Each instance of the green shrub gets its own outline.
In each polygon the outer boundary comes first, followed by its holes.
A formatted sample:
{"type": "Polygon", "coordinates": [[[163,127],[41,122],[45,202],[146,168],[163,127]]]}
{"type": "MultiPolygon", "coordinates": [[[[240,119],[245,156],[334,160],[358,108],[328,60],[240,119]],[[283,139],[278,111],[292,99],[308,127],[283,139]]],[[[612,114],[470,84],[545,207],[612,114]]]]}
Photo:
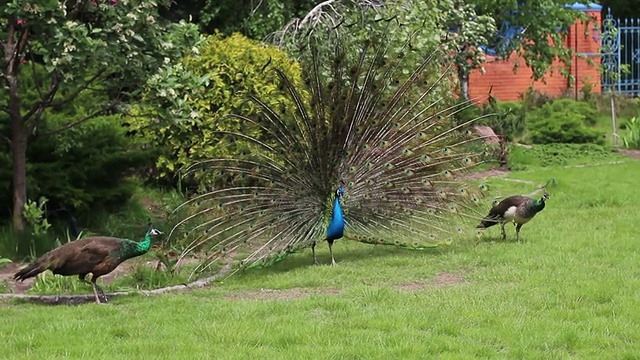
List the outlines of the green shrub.
{"type": "Polygon", "coordinates": [[[594,144],[569,144],[555,143],[553,144],[542,144],[529,147],[515,145],[510,147],[508,161],[510,170],[524,170],[531,166],[537,167],[540,166],[568,165],[617,160],[620,155],[611,151],[611,149],[605,146],[594,144]]]}
{"type": "Polygon", "coordinates": [[[603,131],[585,126],[583,116],[579,114],[568,114],[554,113],[546,117],[537,119],[529,124],[529,135],[532,142],[536,144],[561,143],[585,143],[604,144],[605,140],[603,131]]]}
{"type": "Polygon", "coordinates": [[[558,99],[552,102],[547,102],[540,107],[529,110],[529,136],[531,141],[536,144],[557,143],[590,143],[603,144],[605,140],[603,131],[590,127],[597,123],[598,116],[598,112],[595,106],[585,102],[581,102],[570,99],[558,99]]]}
{"type": "MultiPolygon", "coordinates": [[[[252,117],[258,113],[257,105],[249,100],[250,94],[267,101],[267,105],[278,111],[290,110],[293,102],[283,93],[282,82],[274,69],[278,69],[296,82],[301,78],[301,71],[297,63],[287,57],[286,53],[273,46],[267,46],[238,34],[225,38],[220,35],[211,36],[199,49],[199,55],[183,58],[184,69],[199,76],[208,75],[208,82],[198,98],[189,99],[197,114],[191,121],[171,121],[156,125],[156,120],[149,117],[138,117],[130,119],[133,129],[139,131],[145,140],[163,149],[163,154],[157,158],[157,164],[161,171],[159,177],[172,179],[180,169],[201,160],[225,156],[239,152],[235,144],[223,138],[217,131],[243,132],[243,125],[238,119],[224,116],[230,114],[235,114],[252,117]],[[147,131],[150,125],[153,125],[153,130],[147,131]]],[[[247,134],[260,138],[260,134],[253,132],[247,134]]]]}
{"type": "Polygon", "coordinates": [[[531,112],[532,117],[537,118],[542,118],[551,116],[554,114],[563,114],[568,115],[579,114],[586,125],[592,126],[597,123],[599,113],[595,105],[582,101],[577,101],[567,98],[561,98],[563,99],[558,99],[551,102],[544,103],[541,107],[534,109],[531,112]]]}

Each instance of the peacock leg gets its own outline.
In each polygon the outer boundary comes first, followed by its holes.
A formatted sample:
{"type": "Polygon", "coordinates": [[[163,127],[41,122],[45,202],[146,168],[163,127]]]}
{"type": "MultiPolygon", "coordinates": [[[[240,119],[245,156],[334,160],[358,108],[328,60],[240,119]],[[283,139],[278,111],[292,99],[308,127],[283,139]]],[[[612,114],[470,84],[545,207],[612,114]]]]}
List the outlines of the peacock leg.
{"type": "Polygon", "coordinates": [[[501,224],[502,238],[502,240],[506,240],[506,237],[505,224],[503,221],[501,224]]]}
{"type": "Polygon", "coordinates": [[[520,230],[522,226],[522,224],[518,224],[516,227],[516,231],[517,237],[516,235],[517,241],[518,242],[520,242],[520,240],[519,236],[520,230]]]}
{"type": "Polygon", "coordinates": [[[319,265],[318,261],[317,260],[315,249],[316,243],[316,241],[314,240],[311,245],[312,252],[313,258],[313,264],[315,265],[319,265]]]}
{"type": "Polygon", "coordinates": [[[328,242],[329,248],[332,264],[332,266],[334,266],[336,265],[336,261],[335,261],[332,249],[333,243],[333,241],[331,240],[326,241],[328,242]]]}

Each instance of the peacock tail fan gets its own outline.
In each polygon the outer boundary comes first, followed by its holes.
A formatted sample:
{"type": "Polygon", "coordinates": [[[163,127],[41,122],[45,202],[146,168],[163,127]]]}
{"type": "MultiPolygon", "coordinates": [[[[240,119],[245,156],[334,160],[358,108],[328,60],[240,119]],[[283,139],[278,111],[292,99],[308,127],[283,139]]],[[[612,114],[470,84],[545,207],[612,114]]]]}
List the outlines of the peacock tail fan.
{"type": "Polygon", "coordinates": [[[455,99],[450,93],[455,86],[453,69],[440,47],[425,53],[411,45],[411,38],[400,44],[386,37],[393,31],[372,32],[366,41],[355,42],[347,35],[355,29],[349,24],[314,32],[303,42],[298,59],[303,72],[302,79],[290,78],[281,71],[266,66],[265,71],[276,71],[281,82],[277,86],[291,101],[280,106],[270,106],[265,99],[249,96],[258,111],[254,114],[228,114],[242,125],[243,132],[219,131],[226,141],[232,142],[239,151],[232,156],[204,160],[186,170],[187,175],[197,175],[203,190],[180,206],[188,209],[189,215],[180,220],[170,235],[185,234],[186,248],[182,256],[195,251],[206,251],[208,260],[203,266],[226,259],[244,267],[268,266],[325,238],[335,189],[342,185],[346,192],[341,202],[347,225],[345,237],[363,242],[401,244],[408,248],[422,249],[449,242],[467,229],[475,234],[473,222],[481,218],[486,208],[478,206],[483,195],[482,187],[465,185],[465,174],[476,165],[487,161],[485,147],[469,127],[477,118],[460,120],[458,115],[473,104],[455,99]]]}

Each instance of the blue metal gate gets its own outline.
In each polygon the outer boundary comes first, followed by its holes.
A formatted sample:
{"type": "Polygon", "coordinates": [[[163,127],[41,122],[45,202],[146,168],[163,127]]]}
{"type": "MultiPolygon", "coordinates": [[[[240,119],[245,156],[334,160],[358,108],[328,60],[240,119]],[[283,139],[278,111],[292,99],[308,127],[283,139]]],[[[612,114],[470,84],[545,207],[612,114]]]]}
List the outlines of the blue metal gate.
{"type": "Polygon", "coordinates": [[[640,19],[626,19],[614,18],[609,8],[602,24],[602,64],[604,70],[602,80],[602,86],[604,91],[612,90],[616,92],[636,96],[640,96],[640,19]]]}

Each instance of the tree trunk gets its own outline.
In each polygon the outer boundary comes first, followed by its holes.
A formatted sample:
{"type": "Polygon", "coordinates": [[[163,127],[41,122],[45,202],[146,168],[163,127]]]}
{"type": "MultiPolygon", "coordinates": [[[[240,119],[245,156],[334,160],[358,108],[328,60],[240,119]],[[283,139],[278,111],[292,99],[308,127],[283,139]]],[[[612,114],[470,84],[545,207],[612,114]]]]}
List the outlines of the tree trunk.
{"type": "Polygon", "coordinates": [[[5,79],[9,94],[8,112],[11,120],[12,130],[11,148],[13,165],[13,176],[12,180],[13,192],[13,222],[14,228],[20,236],[24,233],[25,227],[25,223],[23,215],[24,205],[26,201],[26,164],[27,134],[25,134],[23,121],[21,113],[21,101],[19,93],[18,78],[18,63],[19,65],[18,52],[19,45],[14,38],[14,28],[10,27],[8,38],[4,45],[4,51],[5,79]]]}
{"type": "Polygon", "coordinates": [[[25,229],[25,223],[23,215],[24,206],[26,202],[27,195],[26,178],[26,156],[27,144],[21,117],[18,106],[18,113],[17,115],[12,112],[11,116],[12,120],[12,142],[11,146],[13,166],[13,179],[12,183],[13,187],[13,225],[15,230],[19,233],[23,233],[25,229]]]}
{"type": "Polygon", "coordinates": [[[469,90],[469,73],[459,67],[458,70],[458,74],[460,89],[460,95],[464,100],[468,100],[470,99],[469,90]]]}

